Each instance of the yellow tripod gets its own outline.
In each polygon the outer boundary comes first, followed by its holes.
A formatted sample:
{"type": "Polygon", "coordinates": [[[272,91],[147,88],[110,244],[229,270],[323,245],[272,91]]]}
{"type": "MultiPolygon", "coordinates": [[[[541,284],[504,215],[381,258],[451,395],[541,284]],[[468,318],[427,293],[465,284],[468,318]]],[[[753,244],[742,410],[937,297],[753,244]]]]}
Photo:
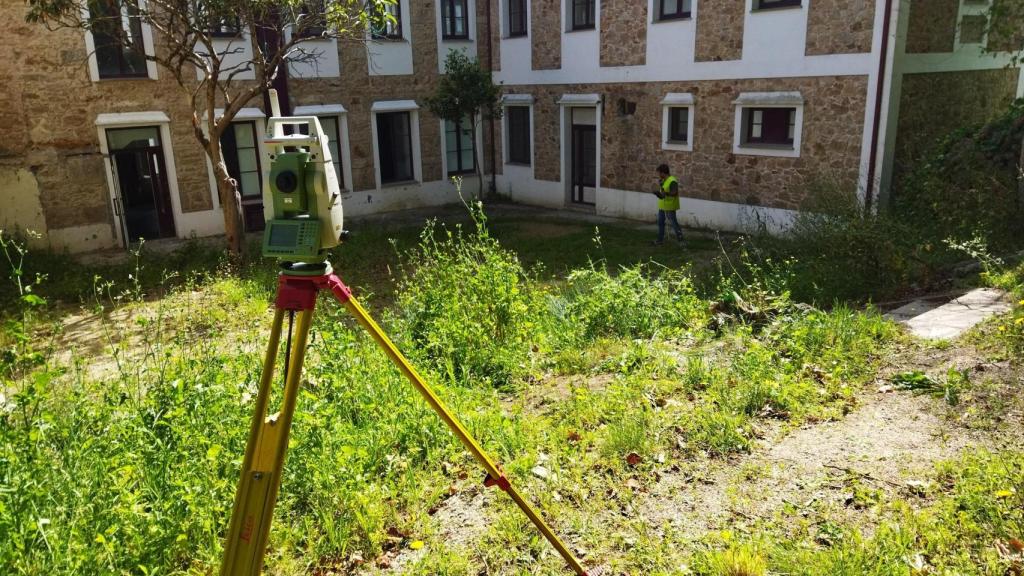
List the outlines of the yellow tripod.
{"type": "Polygon", "coordinates": [[[306,349],[317,296],[321,290],[328,290],[338,299],[372,337],[486,471],[485,485],[498,487],[506,492],[578,575],[586,576],[587,572],[539,515],[511,485],[504,473],[444,404],[393,343],[328,266],[317,269],[317,275],[290,275],[286,272],[280,275],[270,339],[264,362],[256,404],[225,546],[225,554],[221,570],[221,576],[258,576],[261,571],[274,508],[277,500],[306,349]],[[280,410],[274,414],[267,414],[285,314],[289,316],[288,343],[285,350],[285,382],[280,410]]]}

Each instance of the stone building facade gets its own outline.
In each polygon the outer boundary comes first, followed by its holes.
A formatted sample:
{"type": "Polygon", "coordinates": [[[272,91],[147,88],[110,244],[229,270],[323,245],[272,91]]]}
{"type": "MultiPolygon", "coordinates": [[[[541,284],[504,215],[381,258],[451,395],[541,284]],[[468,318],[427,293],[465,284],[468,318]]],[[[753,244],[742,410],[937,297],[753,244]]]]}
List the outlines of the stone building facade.
{"type": "Polygon", "coordinates": [[[506,110],[529,110],[530,158],[516,152],[526,132],[521,122],[503,121],[501,140],[505,165],[498,190],[517,201],[553,206],[574,206],[610,216],[649,219],[656,208],[654,167],[666,162],[684,183],[681,218],[691,225],[737,230],[765,226],[770,230],[784,229],[798,210],[813,204],[815,191],[835,188],[874,206],[885,202],[895,173],[951,126],[987,120],[1024,92],[1024,76],[1011,56],[1024,47],[1023,41],[978,37],[975,29],[990,3],[973,0],[644,0],[564,0],[560,2],[534,1],[530,44],[519,38],[502,38],[502,70],[494,75],[506,88],[506,110]],[[578,26],[577,19],[589,17],[588,4],[596,6],[594,29],[578,26]]]}
{"type": "MultiPolygon", "coordinates": [[[[523,203],[588,210],[611,216],[647,219],[655,208],[653,167],[667,162],[685,183],[681,216],[688,224],[735,230],[757,225],[781,230],[823,182],[858,195],[862,201],[883,200],[893,177],[951,123],[982,122],[1024,92],[1024,75],[1012,63],[1014,39],[976,37],[977,19],[988,4],[963,0],[465,0],[466,34],[453,38],[443,32],[442,8],[451,0],[401,0],[402,31],[389,41],[320,44],[323,59],[314,66],[294,64],[288,73],[292,113],[318,115],[333,130],[347,215],[457,202],[449,176],[466,168],[466,156],[451,152],[452,129],[425,110],[424,99],[435,90],[448,50],[463,50],[485,62],[504,91],[502,119],[484,119],[477,134],[459,137],[458,146],[477,141],[480,162],[500,194],[523,203]],[[401,116],[410,157],[399,178],[382,152],[381,115],[401,116]]],[[[0,26],[10,55],[0,65],[10,95],[0,117],[0,226],[42,231],[41,243],[77,251],[127,245],[136,235],[125,201],[130,187],[159,179],[159,234],[182,237],[218,234],[224,225],[211,170],[193,135],[190,107],[167,72],[148,68],[135,78],[101,79],[89,38],[76,31],[52,31],[24,21],[25,5],[10,1],[0,6],[0,26]]],[[[263,130],[266,114],[262,102],[253,101],[237,119],[235,168],[255,179],[267,152],[246,138],[263,130]]],[[[260,224],[261,196],[247,199],[247,224],[260,224]]],[[[161,47],[149,32],[147,49],[161,47]]]]}

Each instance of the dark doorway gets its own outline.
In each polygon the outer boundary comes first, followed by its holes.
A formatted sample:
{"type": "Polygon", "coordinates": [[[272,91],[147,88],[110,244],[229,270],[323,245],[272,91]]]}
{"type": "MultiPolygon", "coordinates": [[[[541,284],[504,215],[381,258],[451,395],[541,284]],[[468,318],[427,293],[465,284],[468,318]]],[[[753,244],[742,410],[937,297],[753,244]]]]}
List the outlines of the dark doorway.
{"type": "Polygon", "coordinates": [[[154,239],[175,236],[174,218],[161,140],[158,127],[135,127],[106,130],[112,168],[116,184],[115,201],[116,211],[120,217],[125,243],[136,242],[143,238],[154,239]]]}
{"type": "Polygon", "coordinates": [[[577,204],[592,205],[596,204],[597,151],[596,140],[596,127],[591,125],[572,125],[572,202],[577,204]]]}

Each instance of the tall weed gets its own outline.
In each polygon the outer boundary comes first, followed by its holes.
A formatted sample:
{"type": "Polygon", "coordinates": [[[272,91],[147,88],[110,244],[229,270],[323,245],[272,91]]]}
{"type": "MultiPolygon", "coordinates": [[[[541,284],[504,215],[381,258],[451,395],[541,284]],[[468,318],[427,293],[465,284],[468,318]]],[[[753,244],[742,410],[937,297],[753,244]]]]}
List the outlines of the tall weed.
{"type": "Polygon", "coordinates": [[[531,283],[515,254],[502,248],[489,234],[481,205],[470,206],[474,221],[472,231],[439,229],[432,222],[424,229],[419,246],[405,264],[406,274],[400,284],[397,298],[402,332],[409,338],[413,354],[428,359],[452,381],[481,384],[498,388],[511,388],[531,370],[530,349],[538,343],[537,324],[544,308],[541,290],[531,283]]]}

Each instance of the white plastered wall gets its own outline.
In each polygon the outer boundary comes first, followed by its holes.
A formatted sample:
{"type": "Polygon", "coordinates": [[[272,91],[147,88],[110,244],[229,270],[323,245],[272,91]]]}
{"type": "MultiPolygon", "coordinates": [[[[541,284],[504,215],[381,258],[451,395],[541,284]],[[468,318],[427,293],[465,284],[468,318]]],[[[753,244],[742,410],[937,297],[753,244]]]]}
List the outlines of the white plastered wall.
{"type": "Polygon", "coordinates": [[[461,51],[472,58],[476,58],[478,51],[478,36],[476,12],[476,0],[466,0],[468,39],[447,39],[443,38],[442,8],[444,3],[440,1],[435,2],[435,15],[436,21],[435,26],[438,51],[438,73],[444,74],[445,70],[445,60],[450,50],[461,51]]]}
{"type": "Polygon", "coordinates": [[[413,25],[411,17],[410,0],[398,0],[400,6],[402,39],[389,40],[373,40],[368,30],[366,37],[366,43],[368,74],[372,76],[405,75],[413,74],[413,51],[411,30],[413,25]]]}

